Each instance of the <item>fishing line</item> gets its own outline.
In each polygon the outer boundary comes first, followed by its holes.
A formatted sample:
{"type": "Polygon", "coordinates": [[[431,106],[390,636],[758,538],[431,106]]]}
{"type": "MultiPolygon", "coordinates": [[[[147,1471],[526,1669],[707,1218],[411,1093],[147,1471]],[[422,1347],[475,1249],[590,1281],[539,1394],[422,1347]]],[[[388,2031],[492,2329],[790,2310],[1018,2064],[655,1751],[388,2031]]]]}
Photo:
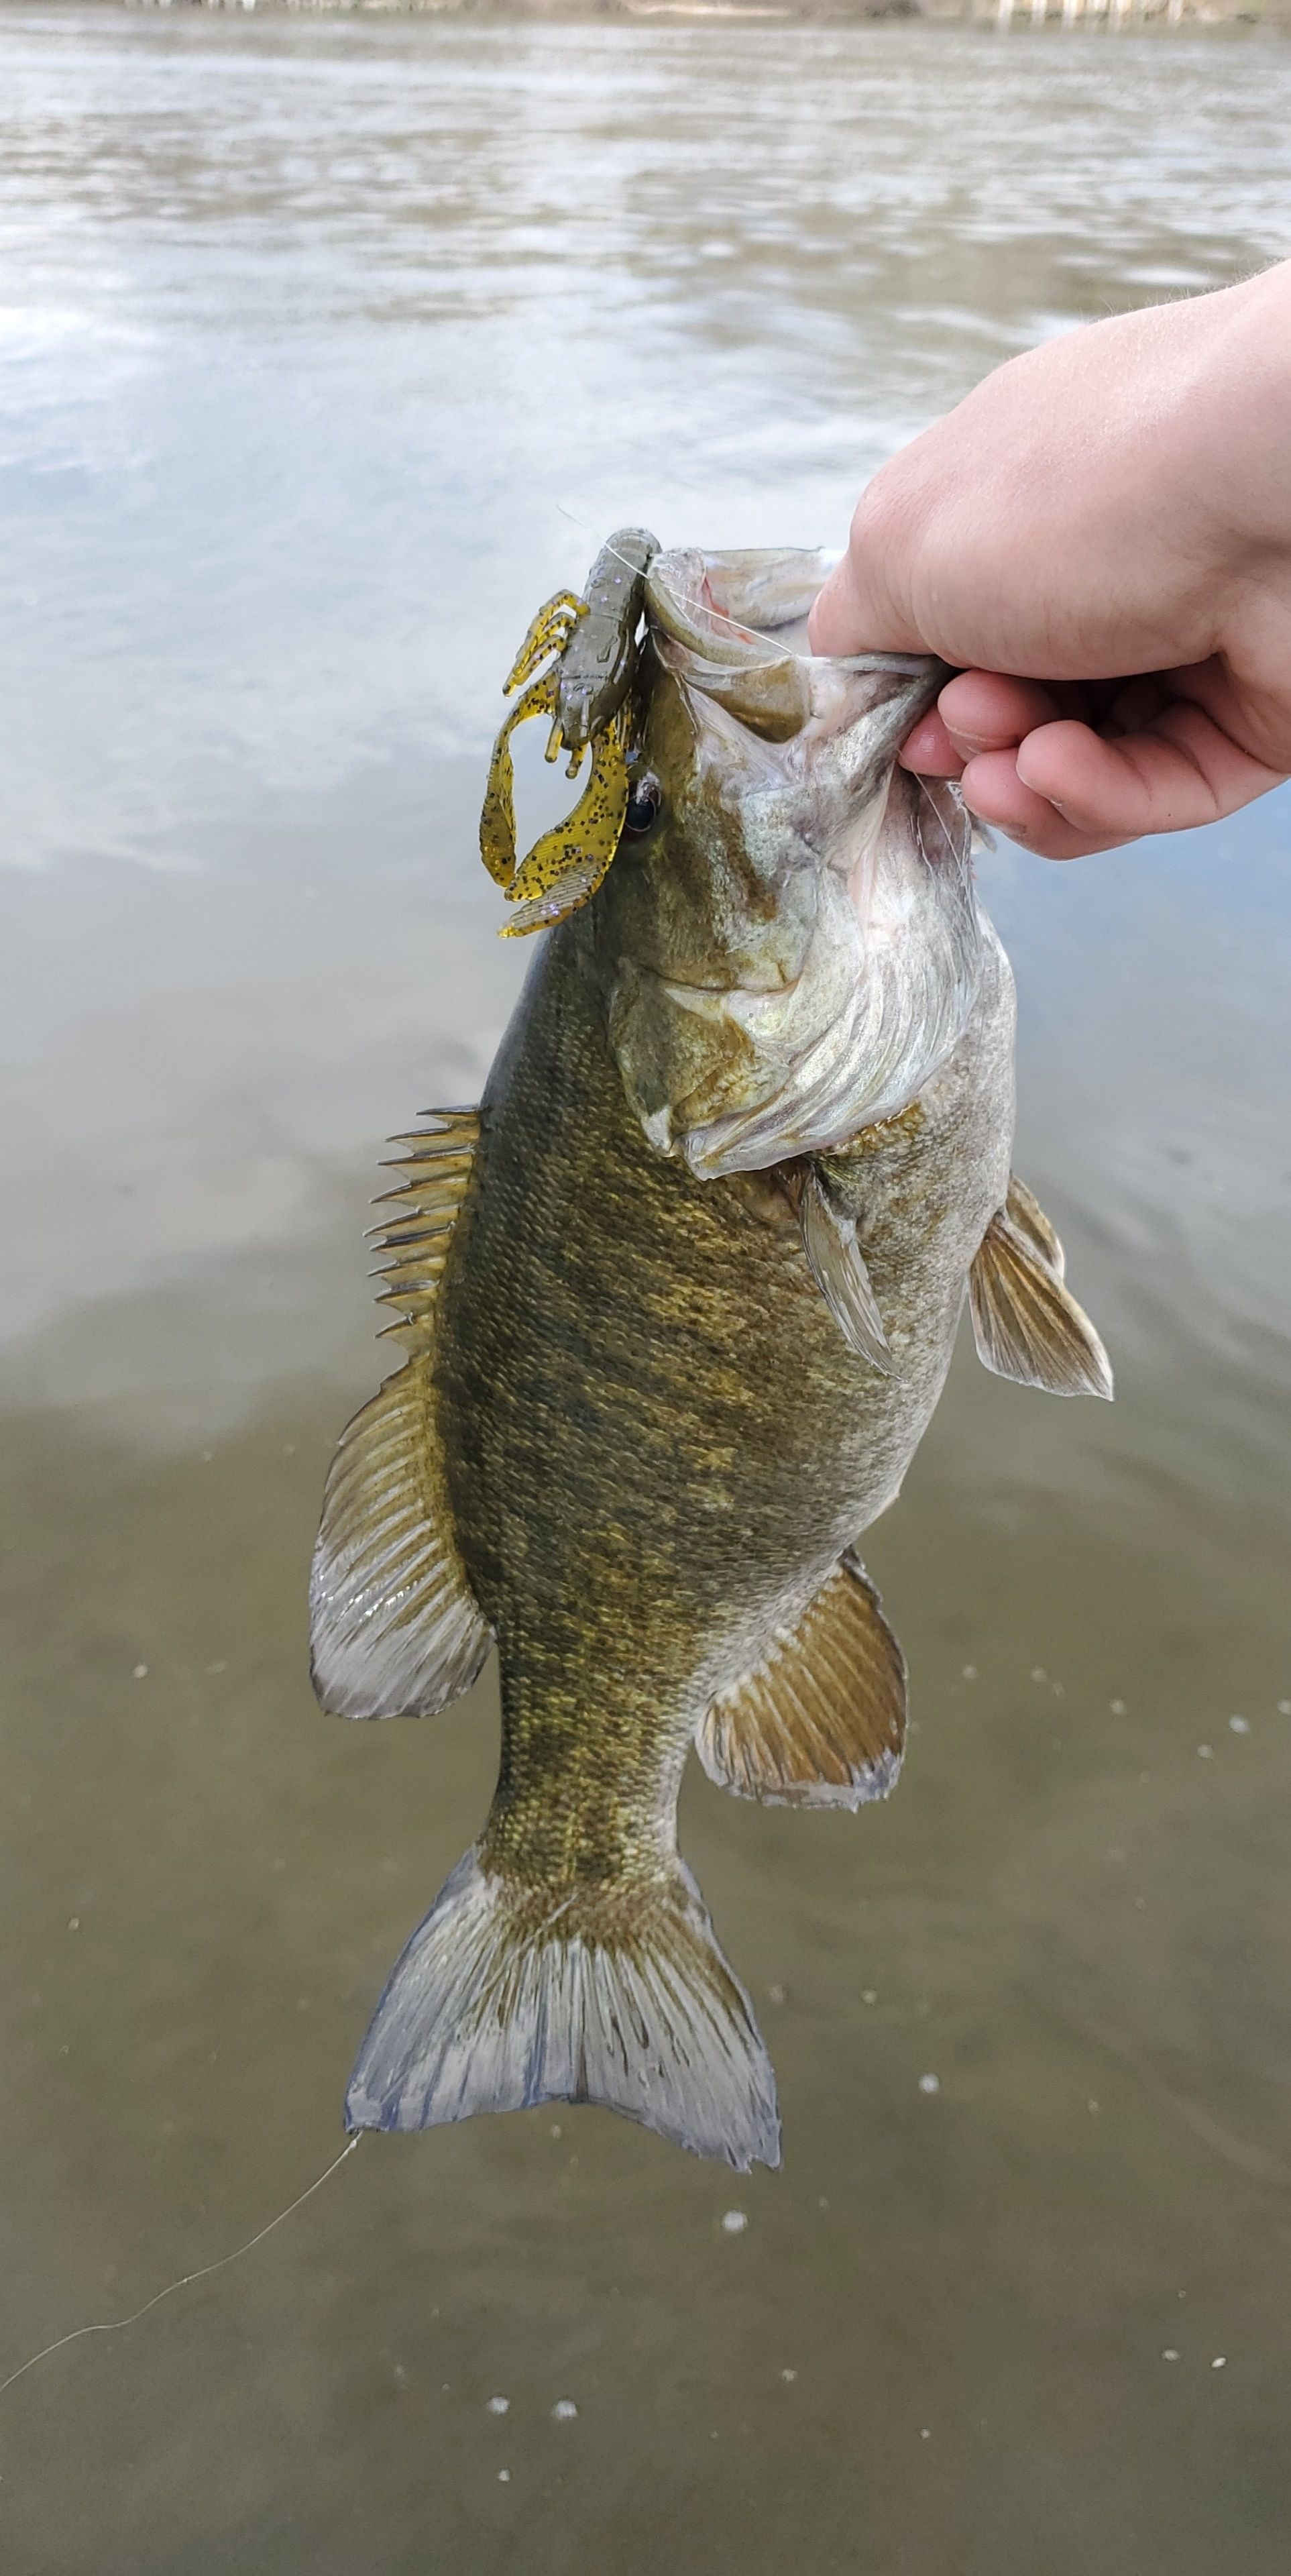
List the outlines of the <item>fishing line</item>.
{"type": "MultiPolygon", "coordinates": [[[[914,676],[920,675],[930,657],[877,652],[839,658],[845,667],[856,670],[914,676]]],[[[708,601],[693,602],[703,615],[727,626],[744,642],[750,642],[759,631],[732,617],[708,601]]],[[[785,647],[766,661],[743,663],[738,669],[749,673],[778,667],[787,659],[803,658],[792,653],[791,648],[785,647]]],[[[552,496],[556,509],[585,534],[594,536],[594,531],[563,504],[552,496]]],[[[601,550],[610,554],[636,576],[640,569],[608,541],[601,550]]]]}
{"type": "MultiPolygon", "coordinates": [[[[709,602],[695,602],[703,615],[730,626],[743,642],[751,641],[752,631],[709,602]]],[[[786,649],[764,661],[747,662],[737,666],[742,674],[780,667],[788,656],[786,649]]],[[[607,540],[601,550],[620,562],[637,578],[640,569],[607,540]]],[[[554,506],[586,535],[593,536],[595,531],[557,500],[554,506]]]]}
{"type": "MultiPolygon", "coordinates": [[[[925,668],[927,657],[877,653],[844,657],[846,667],[858,670],[916,675],[925,668]]],[[[954,842],[935,800],[929,795],[926,800],[953,861],[963,871],[964,855],[954,842]]],[[[731,627],[746,642],[752,631],[708,602],[696,603],[702,613],[731,627]]],[[[551,495],[557,510],[585,534],[592,535],[591,527],[551,495]]],[[[751,672],[780,666],[788,651],[783,652],[766,662],[747,663],[738,667],[744,671],[751,672]]],[[[635,576],[639,568],[608,541],[603,551],[609,552],[635,576]]]]}
{"type": "MultiPolygon", "coordinates": [[[[928,781],[921,778],[919,782],[924,788],[926,804],[932,813],[952,858],[962,874],[964,855],[953,840],[935,799],[927,793],[928,781]]],[[[921,846],[923,838],[920,817],[916,811],[916,820],[921,846]]],[[[933,865],[925,846],[923,855],[928,864],[933,865]]],[[[938,782],[953,785],[954,781],[938,782]]],[[[968,854],[971,860],[971,838],[970,834],[970,850],[968,854]]]]}
{"type": "Polygon", "coordinates": [[[176,2291],[204,2280],[242,2258],[259,2244],[318,2191],[361,2142],[362,2131],[356,2133],[332,2163],[283,2210],[242,2245],[215,2261],[168,2284],[129,2316],[116,2320],[85,2324],[54,2340],[33,2355],[0,2383],[0,2397],[37,2364],[57,2351],[87,2336],[125,2331],[176,2291]]]}

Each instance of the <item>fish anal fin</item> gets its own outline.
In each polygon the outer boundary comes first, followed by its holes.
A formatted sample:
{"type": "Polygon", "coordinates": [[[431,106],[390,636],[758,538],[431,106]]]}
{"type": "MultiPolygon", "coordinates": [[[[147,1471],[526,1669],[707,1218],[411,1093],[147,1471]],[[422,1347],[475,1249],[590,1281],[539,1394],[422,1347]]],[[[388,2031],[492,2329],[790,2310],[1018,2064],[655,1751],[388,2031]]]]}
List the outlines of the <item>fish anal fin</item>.
{"type": "Polygon", "coordinates": [[[461,1694],[481,1670],[492,1639],[473,1598],[454,1538],[439,1443],[432,1371],[435,1308],[439,1281],[472,1173],[480,1119],[473,1109],[426,1113],[434,1123],[396,1140],[409,1150],[392,1168],[400,1177],[382,1203],[389,1210],[377,1237],[384,1253],[382,1302],[396,1309],[395,1331],[413,1354],[344,1431],[328,1476],[311,1574],[311,1664],[316,1691],[326,1709],[353,1719],[436,1712],[461,1694]]]}
{"type": "Polygon", "coordinates": [[[1088,1393],[1110,1400],[1114,1391],[1111,1363],[1096,1329],[1063,1282],[1061,1245],[1030,1194],[1014,1181],[1005,1207],[993,1217],[969,1273],[970,1304],[977,1352],[984,1365],[1000,1376],[1064,1396],[1088,1393]]]}
{"type": "Polygon", "coordinates": [[[856,1808],[889,1793],[899,1773],[906,1726],[906,1668],[901,1649],[883,1614],[878,1594],[858,1559],[849,1549],[792,1628],[779,1629],[764,1661],[711,1704],[696,1733],[697,1751],[710,1778],[733,1793],[777,1805],[856,1808]]]}
{"type": "Polygon", "coordinates": [[[393,1970],[360,2049],[345,2103],[347,2127],[407,2131],[552,2101],[592,2102],[617,2111],[694,2152],[746,2171],[755,2160],[775,2167],[780,2160],[774,2076],[747,1996],[722,1955],[694,1880],[678,1861],[656,1881],[542,1892],[490,1871],[484,1850],[470,1852],[452,1875],[393,1970]]]}

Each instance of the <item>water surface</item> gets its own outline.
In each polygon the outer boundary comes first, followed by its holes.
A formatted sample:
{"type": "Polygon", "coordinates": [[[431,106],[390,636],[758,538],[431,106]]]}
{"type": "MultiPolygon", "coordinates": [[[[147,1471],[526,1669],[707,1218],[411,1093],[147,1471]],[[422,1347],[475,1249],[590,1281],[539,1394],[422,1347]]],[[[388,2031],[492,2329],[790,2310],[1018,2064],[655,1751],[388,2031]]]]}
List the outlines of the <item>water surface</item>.
{"type": "MultiPolygon", "coordinates": [[[[549,26],[0,10],[3,1118],[5,2057],[10,2079],[0,2374],[67,2327],[124,2311],[248,2237],[329,2162],[350,2058],[389,1960],[483,1816],[497,1747],[493,1681],[434,1726],[345,1729],[316,1712],[305,1675],[303,1588],[325,1458],[378,1371],[360,1235],[382,1138],[427,1104],[476,1092],[520,978],[472,841],[501,676],[532,609],[626,519],[707,544],[835,541],[873,464],[1007,354],[1088,315],[1233,277],[1288,247],[1291,55],[1274,43],[707,23],[549,26]]],[[[1291,2550],[1286,2441],[1291,1640],[1288,1636],[1290,804],[1282,794],[1217,831],[1057,870],[1003,848],[983,871],[1022,989],[1020,1168],[1049,1206],[1118,1367],[1118,1405],[1062,1404],[989,1380],[966,1349],[903,1499],[867,1549],[912,1663],[916,1731],[892,1808],[850,1820],[756,1811],[689,1783],[682,1841],[765,2024],[781,2080],[786,2170],[735,2180],[603,2115],[564,2109],[363,2148],[261,2249],[133,2328],[59,2353],[0,2400],[0,2529],[14,2576],[341,2575],[523,2576],[826,2576],[1275,2576],[1291,2550]]]]}

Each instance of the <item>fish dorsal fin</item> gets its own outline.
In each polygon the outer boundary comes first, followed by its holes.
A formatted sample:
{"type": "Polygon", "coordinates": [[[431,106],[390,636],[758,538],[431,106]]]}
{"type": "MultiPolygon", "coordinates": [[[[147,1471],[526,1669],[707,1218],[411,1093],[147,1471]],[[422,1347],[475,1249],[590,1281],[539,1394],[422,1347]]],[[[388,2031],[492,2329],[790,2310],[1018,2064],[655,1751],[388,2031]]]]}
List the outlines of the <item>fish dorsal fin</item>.
{"type": "Polygon", "coordinates": [[[426,1112],[435,1124],[389,1140],[410,1150],[385,1167],[400,1175],[396,1186],[380,1194],[375,1205],[390,1212],[371,1233],[376,1249],[384,1256],[375,1273],[383,1282],[377,1302],[394,1309],[399,1319],[384,1328],[414,1349],[428,1347],[432,1335],[434,1303],[454,1226],[469,1185],[480,1129],[479,1112],[473,1108],[426,1112]]]}
{"type": "Polygon", "coordinates": [[[884,1375],[892,1375],[893,1364],[882,1319],[857,1238],[855,1219],[835,1206],[814,1162],[808,1165],[800,1203],[800,1219],[804,1251],[815,1282],[849,1348],[884,1375]]]}
{"type": "Polygon", "coordinates": [[[792,1628],[779,1628],[764,1661],[710,1705],[697,1731],[697,1751],[711,1779],[733,1792],[768,1804],[856,1808],[891,1791],[901,1765],[906,1721],[906,1669],[902,1651],[882,1612],[879,1596],[855,1554],[848,1550],[792,1628]]]}
{"type": "Polygon", "coordinates": [[[971,1267],[969,1285],[973,1327],[979,1358],[996,1374],[1064,1396],[1087,1392],[1110,1400],[1114,1392],[1111,1364],[1097,1331],[1064,1284],[1064,1255],[1057,1235],[1028,1189],[1013,1178],[1004,1208],[993,1217],[971,1267]]]}
{"type": "Polygon", "coordinates": [[[454,1225],[468,1186],[479,1125],[474,1111],[434,1112],[438,1125],[395,1140],[411,1149],[397,1166],[403,1182],[379,1203],[401,1209],[378,1229],[384,1252],[382,1301],[397,1308],[401,1320],[388,1329],[411,1342],[414,1354],[344,1431],[329,1473],[311,1576],[311,1661],[316,1692],[328,1710],[352,1718],[432,1714],[460,1695],[477,1675],[490,1649],[490,1634],[473,1599],[452,1532],[431,1375],[434,1300],[454,1225]]]}

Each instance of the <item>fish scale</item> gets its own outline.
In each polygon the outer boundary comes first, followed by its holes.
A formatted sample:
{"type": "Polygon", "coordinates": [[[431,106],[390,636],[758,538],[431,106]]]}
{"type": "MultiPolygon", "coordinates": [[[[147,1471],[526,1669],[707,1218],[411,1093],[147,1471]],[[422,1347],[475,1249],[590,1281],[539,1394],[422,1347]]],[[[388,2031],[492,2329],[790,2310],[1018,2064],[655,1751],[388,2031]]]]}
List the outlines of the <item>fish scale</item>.
{"type": "Polygon", "coordinates": [[[475,1599],[499,1641],[507,1754],[486,1848],[523,1858],[549,1831],[553,1738],[575,1713],[582,1731],[561,1778],[562,1827],[597,1874],[608,1842],[631,1844],[634,1814],[667,1805],[699,1717],[713,1695],[757,1661],[779,1617],[799,1606],[884,1503],[937,1398],[971,1256],[1007,1183],[1011,1118],[1007,1066],[1013,1027],[1006,976],[920,1135],[854,1161],[874,1234],[917,1163],[923,1220],[918,1266],[892,1252],[910,1308],[909,1366],[900,1385],[878,1378],[843,1344],[795,1243],[756,1219],[731,1183],[702,1184],[679,1162],[652,1155],[626,1106],[591,999],[584,940],[574,922],[553,936],[523,1007],[521,1043],[504,1056],[484,1096],[482,1156],[446,1272],[436,1375],[452,1506],[475,1599]],[[971,1199],[946,1187],[966,1150],[982,1171],[971,1199]],[[1007,1061],[1004,1079],[983,1080],[982,1058],[992,1038],[1007,1061]],[[535,1486],[550,1506],[534,1516],[535,1486]]]}
{"type": "Polygon", "coordinates": [[[460,1694],[496,1646],[503,1720],[499,1780],[486,1824],[397,1961],[358,2055],[345,2106],[350,2126],[411,2129],[547,2100],[595,2100],[736,2169],[780,2160],[775,2081],[749,1999],[723,1953],[676,1841],[676,1797],[691,1744],[719,1786],[775,1805],[856,1809],[891,1791],[905,1746],[906,1666],[856,1545],[895,1495],[940,1394],[966,1299],[986,1365],[1058,1393],[1112,1391],[1105,1353],[1064,1282],[1061,1245],[1012,1174],[1014,998],[1008,961],[973,896],[964,808],[897,769],[899,741],[938,684],[938,666],[889,656],[822,665],[794,647],[821,560],[685,550],[642,573],[649,624],[632,710],[638,816],[589,899],[544,939],[477,1111],[445,1112],[413,1135],[384,1205],[382,1295],[410,1356],[345,1433],[329,1482],[312,1578],[314,1675],[324,1704],[352,1717],[434,1712],[460,1694]]]}

